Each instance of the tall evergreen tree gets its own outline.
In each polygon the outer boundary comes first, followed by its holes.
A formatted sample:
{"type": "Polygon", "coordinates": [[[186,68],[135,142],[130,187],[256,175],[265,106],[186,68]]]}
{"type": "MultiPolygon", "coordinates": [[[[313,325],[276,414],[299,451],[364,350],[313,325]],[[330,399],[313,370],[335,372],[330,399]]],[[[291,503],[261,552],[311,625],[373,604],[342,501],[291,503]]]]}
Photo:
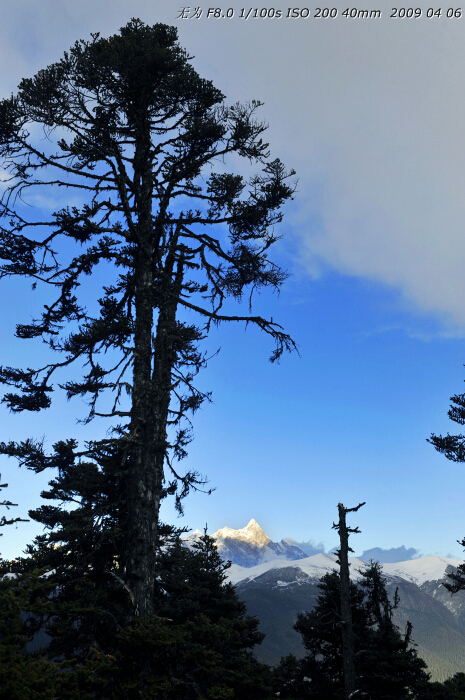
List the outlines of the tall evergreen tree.
{"type": "Polygon", "coordinates": [[[120,451],[125,495],[125,517],[119,552],[120,577],[131,592],[134,614],[145,618],[152,612],[156,573],[155,550],[160,500],[179,486],[178,499],[203,481],[196,472],[180,473],[173,460],[184,458],[191,433],[188,418],[209,396],[196,389],[193,378],[207,360],[198,345],[213,325],[231,321],[254,325],[275,340],[272,362],[296,345],[276,322],[251,314],[252,294],[265,286],[278,291],[287,274],[268,259],[268,251],[277,238],[273,227],[282,221],[282,205],[292,197],[295,188],[279,159],[272,160],[262,137],[267,125],[254,119],[260,102],[226,106],[221,92],[195,72],[185,51],[178,46],[176,29],[159,23],[151,27],[135,18],[108,40],[94,33],[90,41],[78,41],[61,60],[20,83],[18,94],[0,102],[0,156],[3,170],[10,173],[1,202],[0,276],[21,275],[57,294],[33,323],[17,323],[17,338],[41,338],[61,358],[37,369],[1,368],[0,381],[17,389],[4,398],[11,411],[36,411],[49,407],[57,370],[77,364],[86,366],[83,377],[60,384],[68,397],[87,396],[91,407],[86,422],[99,415],[117,419],[112,436],[79,448],[74,440],[62,440],[49,455],[40,439],[0,445],[0,451],[36,471],[80,462],[112,448],[120,451]],[[77,291],[89,275],[94,279],[102,267],[120,272],[103,289],[98,310],[87,310],[77,291]],[[44,215],[22,205],[30,196],[46,193],[48,201],[69,192],[70,204],[44,215]],[[262,171],[248,179],[218,164],[232,155],[258,165],[262,171]],[[227,299],[240,302],[246,294],[250,313],[235,316],[227,299]],[[114,395],[110,409],[99,400],[110,391],[114,395]],[[199,325],[188,323],[184,311],[197,316],[199,325]],[[36,138],[38,125],[47,138],[36,138]],[[80,252],[74,255],[72,243],[79,243],[80,252]]]}
{"type": "MultiPolygon", "coordinates": [[[[217,696],[255,700],[269,697],[269,671],[266,666],[257,662],[253,652],[254,647],[262,642],[265,635],[258,630],[259,621],[254,617],[248,616],[245,603],[239,601],[234,586],[226,581],[226,571],[232,564],[223,562],[218,553],[215,542],[207,533],[205,528],[205,533],[193,546],[192,552],[182,545],[179,537],[175,537],[168,546],[160,551],[160,578],[157,583],[156,601],[159,615],[169,621],[165,623],[172,629],[188,630],[191,640],[187,647],[173,655],[171,676],[178,677],[182,675],[200,691],[202,697],[208,697],[215,687],[224,689],[225,694],[217,696]],[[225,691],[233,692],[230,696],[225,691]]],[[[170,698],[182,697],[174,693],[170,698]]]]}

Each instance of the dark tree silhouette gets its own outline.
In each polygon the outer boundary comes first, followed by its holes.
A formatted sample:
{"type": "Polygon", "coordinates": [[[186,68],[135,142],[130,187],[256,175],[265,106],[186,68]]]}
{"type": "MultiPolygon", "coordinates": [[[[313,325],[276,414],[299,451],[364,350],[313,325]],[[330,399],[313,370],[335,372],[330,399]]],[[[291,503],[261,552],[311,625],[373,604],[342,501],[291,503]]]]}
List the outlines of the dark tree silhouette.
{"type": "Polygon", "coordinates": [[[347,700],[352,697],[356,689],[355,650],[353,632],[350,581],[348,555],[349,551],[353,552],[348,543],[349,533],[360,533],[359,528],[349,528],[346,523],[346,513],[351,512],[356,512],[366,503],[364,502],[353,508],[345,508],[342,503],[338,504],[339,519],[337,524],[333,524],[333,529],[337,529],[340,540],[340,548],[337,552],[339,558],[338,562],[340,566],[340,612],[341,618],[339,623],[342,637],[342,642],[345,696],[347,700]]]}
{"type": "MultiPolygon", "coordinates": [[[[465,462],[465,436],[461,434],[457,435],[450,435],[449,433],[445,436],[432,434],[427,441],[434,446],[436,450],[445,455],[447,459],[456,462],[465,462]]],[[[465,425],[465,394],[450,396],[451,405],[448,412],[448,417],[453,421],[461,425],[465,425]]]]}
{"type": "MultiPolygon", "coordinates": [[[[411,640],[412,625],[408,623],[405,635],[401,635],[392,620],[392,612],[398,603],[397,590],[393,603],[389,600],[380,565],[372,561],[361,573],[360,583],[349,581],[352,628],[353,655],[356,684],[349,697],[376,700],[405,700],[416,698],[420,700],[428,689],[429,675],[425,672],[426,663],[418,657],[411,640]]],[[[303,642],[308,654],[293,671],[296,693],[283,693],[283,697],[308,699],[325,697],[329,700],[337,700],[347,697],[343,640],[340,631],[342,621],[342,593],[337,571],[323,576],[319,585],[321,592],[313,611],[298,614],[295,629],[302,634],[303,642]]]]}
{"type": "Polygon", "coordinates": [[[159,23],[151,27],[135,19],[107,40],[94,33],[90,41],[78,41],[61,60],[20,83],[18,94],[0,102],[0,154],[3,169],[10,174],[1,202],[2,225],[0,231],[1,276],[19,275],[46,286],[54,297],[39,318],[27,324],[17,323],[17,338],[41,338],[61,358],[38,368],[0,368],[0,381],[17,389],[3,397],[11,411],[38,411],[50,406],[54,380],[58,372],[75,364],[86,367],[81,380],[71,379],[59,385],[69,397],[88,397],[90,410],[85,423],[97,416],[116,418],[112,436],[79,448],[75,440],[62,440],[47,454],[40,439],[0,445],[0,451],[37,472],[49,467],[61,468],[115,449],[121,454],[119,484],[124,484],[125,514],[120,559],[120,574],[134,601],[134,614],[146,618],[153,610],[153,593],[156,574],[155,547],[160,499],[176,492],[178,509],[189,488],[205,483],[197,472],[180,473],[174,462],[184,457],[191,437],[189,418],[209,396],[195,388],[194,377],[207,359],[198,346],[212,326],[228,321],[252,324],[275,340],[272,362],[296,345],[276,322],[251,314],[252,294],[265,287],[278,291],[287,274],[268,259],[268,250],[277,239],[274,228],[282,219],[281,207],[296,190],[279,159],[272,160],[262,137],[267,125],[254,119],[260,102],[226,106],[221,92],[195,72],[185,51],[178,45],[176,29],[159,23]],[[89,275],[95,285],[97,275],[114,273],[113,281],[105,284],[96,310],[87,310],[77,295],[89,275]],[[44,215],[26,204],[39,193],[51,203],[65,192],[70,205],[44,215]],[[258,166],[261,172],[248,178],[225,169],[229,154],[258,166]],[[246,294],[250,312],[235,316],[229,300],[240,302],[246,294]],[[109,408],[100,400],[110,392],[114,394],[109,408]],[[189,314],[200,319],[197,325],[186,322],[189,314]],[[37,127],[42,127],[45,138],[37,137],[37,127]],[[73,244],[81,246],[75,255],[73,244]]]}
{"type": "MultiPolygon", "coordinates": [[[[445,436],[432,434],[427,441],[434,446],[437,451],[446,456],[446,458],[454,462],[465,462],[465,436],[461,434],[457,435],[450,435],[449,433],[445,436]]],[[[448,412],[448,417],[452,420],[460,425],[465,425],[465,394],[454,395],[449,399],[452,403],[448,412]]],[[[453,594],[465,589],[465,563],[458,567],[456,574],[452,572],[447,575],[452,582],[442,584],[453,594]]],[[[465,537],[457,542],[465,548],[465,537]]]]}
{"type": "MultiPolygon", "coordinates": [[[[4,514],[0,519],[0,528],[7,525],[11,525],[17,522],[27,522],[29,521],[19,517],[13,518],[7,518],[4,514]]],[[[8,500],[4,500],[0,502],[0,506],[6,507],[8,511],[12,506],[18,506],[18,504],[13,503],[8,500]]],[[[0,491],[9,486],[5,483],[0,485],[0,491]]],[[[0,532],[0,536],[4,535],[0,532]]],[[[0,476],[1,479],[1,473],[0,476]]]]}
{"type": "MultiPolygon", "coordinates": [[[[343,640],[341,633],[341,590],[339,573],[335,571],[322,577],[319,584],[320,594],[312,611],[298,614],[294,629],[301,634],[307,655],[301,663],[302,675],[311,679],[310,683],[299,688],[304,698],[303,691],[306,687],[310,697],[345,698],[345,670],[343,640]]],[[[367,625],[367,617],[363,602],[363,591],[353,582],[349,580],[350,592],[350,613],[352,625],[353,660],[355,677],[355,654],[359,647],[358,641],[362,631],[367,625]]],[[[358,687],[354,684],[354,688],[353,693],[358,687]]]]}
{"type": "MultiPolygon", "coordinates": [[[[159,528],[164,534],[157,552],[157,577],[155,591],[156,616],[134,619],[122,628],[129,595],[117,583],[118,569],[107,562],[112,556],[109,522],[104,527],[101,552],[98,547],[88,548],[84,542],[93,536],[88,531],[89,506],[81,506],[76,517],[57,507],[56,544],[60,541],[73,549],[65,555],[50,543],[38,541],[30,557],[13,562],[12,566],[20,575],[21,600],[12,609],[11,586],[4,599],[0,584],[0,605],[6,607],[1,625],[5,634],[0,645],[0,659],[5,658],[11,680],[6,684],[11,697],[17,697],[11,691],[21,689],[26,698],[34,680],[29,676],[17,678],[22,671],[49,674],[54,687],[61,678],[60,667],[70,671],[60,684],[63,697],[75,698],[72,692],[78,685],[83,697],[103,697],[109,700],[129,700],[144,697],[156,697],[162,700],[195,700],[199,697],[250,700],[270,700],[270,670],[254,658],[254,647],[262,641],[264,634],[258,631],[259,620],[246,614],[246,605],[238,599],[234,586],[226,582],[226,572],[231,564],[221,561],[214,540],[205,533],[191,550],[184,546],[173,528],[159,528]],[[34,654],[17,653],[16,648],[22,640],[17,634],[21,629],[19,614],[21,609],[36,612],[27,628],[28,636],[45,623],[50,640],[40,647],[41,663],[34,665],[34,654]],[[36,567],[41,564],[60,567],[57,575],[38,577],[36,567]],[[69,660],[57,665],[57,658],[69,660]],[[82,547],[76,546],[78,539],[83,541],[82,547]]],[[[91,502],[98,477],[94,475],[84,487],[91,502]]]]}

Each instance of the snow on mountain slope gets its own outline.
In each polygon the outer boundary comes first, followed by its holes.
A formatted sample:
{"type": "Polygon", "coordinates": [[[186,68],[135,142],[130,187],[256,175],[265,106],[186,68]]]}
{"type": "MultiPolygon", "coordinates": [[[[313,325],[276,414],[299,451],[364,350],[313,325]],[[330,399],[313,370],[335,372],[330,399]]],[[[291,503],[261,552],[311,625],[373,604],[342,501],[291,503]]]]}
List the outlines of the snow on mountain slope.
{"type": "MultiPolygon", "coordinates": [[[[226,573],[230,582],[236,584],[242,581],[250,581],[273,569],[294,567],[297,576],[299,571],[303,572],[313,579],[318,580],[327,573],[338,569],[338,565],[336,562],[337,556],[323,553],[318,554],[295,561],[294,565],[290,565],[289,560],[281,559],[275,559],[250,568],[247,568],[233,564],[226,573]]],[[[353,578],[358,578],[357,570],[365,567],[367,563],[357,558],[351,558],[348,562],[352,564],[351,573],[353,578]]]]}
{"type": "MultiPolygon", "coordinates": [[[[382,565],[382,572],[387,579],[398,578],[411,582],[419,586],[427,581],[437,581],[445,578],[447,571],[458,567],[463,561],[441,557],[428,556],[417,559],[394,563],[387,563],[382,565]]],[[[336,562],[337,556],[321,553],[307,558],[296,561],[293,566],[296,570],[296,576],[300,570],[313,579],[319,579],[327,573],[339,568],[336,562]]],[[[234,584],[244,581],[251,581],[272,569],[290,567],[289,560],[275,559],[250,568],[241,567],[233,564],[230,569],[226,572],[230,581],[234,584]]],[[[357,558],[349,558],[351,579],[357,580],[360,576],[358,570],[367,568],[367,562],[357,558]]]]}
{"type": "Polygon", "coordinates": [[[456,568],[461,565],[464,561],[435,556],[426,556],[416,559],[394,563],[386,563],[382,565],[384,575],[387,577],[398,577],[414,583],[419,586],[427,581],[435,581],[440,580],[446,577],[446,570],[450,567],[456,568]]]}
{"type": "MultiPolygon", "coordinates": [[[[231,583],[236,584],[241,581],[251,581],[272,569],[291,567],[289,560],[279,558],[262,563],[253,567],[248,568],[233,564],[226,572],[228,579],[231,583]]],[[[319,579],[325,574],[337,569],[336,556],[325,554],[317,554],[317,555],[296,561],[294,567],[296,571],[301,570],[308,574],[312,578],[319,579]]]]}
{"type": "MultiPolygon", "coordinates": [[[[249,614],[259,616],[260,628],[267,636],[256,653],[261,662],[276,665],[282,656],[292,652],[299,658],[305,653],[300,636],[292,629],[298,611],[313,609],[319,593],[318,582],[325,574],[338,570],[337,555],[325,553],[311,541],[302,544],[288,537],[275,544],[263,531],[254,519],[244,528],[236,530],[225,526],[214,534],[220,556],[233,562],[231,567],[225,571],[228,580],[236,586],[239,599],[246,603],[249,614]]],[[[390,600],[399,589],[400,603],[394,614],[394,622],[403,630],[408,619],[413,625],[413,638],[418,646],[418,654],[426,660],[434,680],[443,680],[445,668],[449,676],[465,668],[465,590],[453,596],[441,583],[451,571],[455,571],[462,561],[443,557],[428,556],[401,562],[381,564],[390,600]]],[[[350,576],[355,581],[361,576],[359,572],[369,565],[359,558],[350,558],[350,576]]],[[[203,534],[198,530],[183,537],[184,544],[190,547],[203,534]]]]}

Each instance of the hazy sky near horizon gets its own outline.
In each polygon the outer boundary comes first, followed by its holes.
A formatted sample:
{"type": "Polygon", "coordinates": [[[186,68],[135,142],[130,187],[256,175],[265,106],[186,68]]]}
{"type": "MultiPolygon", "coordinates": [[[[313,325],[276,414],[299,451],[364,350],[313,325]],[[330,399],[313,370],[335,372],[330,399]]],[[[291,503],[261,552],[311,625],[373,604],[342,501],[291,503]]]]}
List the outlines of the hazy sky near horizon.
{"type": "MultiPolygon", "coordinates": [[[[94,1],[0,0],[0,95],[9,97],[21,79],[58,60],[76,40],[97,31],[108,37],[133,18],[175,25],[197,71],[223,91],[228,103],[258,99],[265,103],[258,115],[269,123],[267,136],[272,154],[297,171],[299,182],[295,200],[287,204],[281,230],[284,236],[269,256],[292,273],[280,296],[260,296],[253,311],[279,321],[298,343],[300,355],[285,356],[277,367],[266,361],[273,347],[253,329],[223,328],[212,333],[204,348],[212,353],[221,345],[221,352],[198,377],[201,388],[213,391],[213,405],[204,406],[194,420],[194,437],[185,466],[208,475],[213,495],[193,494],[185,500],[185,517],[178,519],[169,501],[162,508],[163,519],[194,529],[242,528],[253,517],[274,541],[289,536],[299,541],[322,541],[329,550],[337,541],[331,528],[340,500],[348,507],[367,501],[350,523],[363,531],[351,541],[356,554],[374,547],[415,549],[420,554],[463,555],[457,541],[465,536],[463,508],[465,466],[450,463],[425,441],[431,433],[461,432],[447,417],[450,395],[463,392],[465,353],[465,106],[463,76],[465,61],[465,18],[446,18],[449,5],[434,5],[443,15],[427,18],[428,3],[415,3],[423,12],[420,18],[391,18],[392,6],[384,2],[363,3],[358,9],[382,10],[381,18],[344,18],[341,13],[352,6],[334,2],[338,17],[315,18],[317,5],[308,5],[309,17],[287,18],[287,5],[256,5],[270,16],[241,18],[250,8],[233,0],[217,4],[229,18],[208,17],[208,4],[190,6],[188,19],[177,18],[183,5],[172,0],[94,1]],[[200,19],[191,17],[195,8],[203,9],[200,19]]],[[[74,423],[86,410],[79,402],[68,403],[57,393],[55,406],[42,414],[12,415],[0,406],[0,441],[45,435],[48,443],[76,435],[82,440],[100,436],[103,428],[96,423],[85,429],[74,423]]],[[[40,311],[26,281],[1,281],[2,323],[0,365],[29,364],[36,347],[13,338],[15,322],[26,322],[40,311]]],[[[1,458],[0,473],[9,486],[1,495],[20,505],[5,515],[26,517],[51,475],[34,475],[1,458]]],[[[23,523],[3,530],[0,551],[6,557],[16,556],[41,528],[23,523]]]]}

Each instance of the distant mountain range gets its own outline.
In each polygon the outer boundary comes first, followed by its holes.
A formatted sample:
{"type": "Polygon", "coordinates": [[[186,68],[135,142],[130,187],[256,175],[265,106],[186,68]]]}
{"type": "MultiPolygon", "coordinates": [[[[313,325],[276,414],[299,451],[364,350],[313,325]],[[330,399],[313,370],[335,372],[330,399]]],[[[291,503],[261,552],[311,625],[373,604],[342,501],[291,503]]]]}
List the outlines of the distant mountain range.
{"type": "MultiPolygon", "coordinates": [[[[298,611],[312,610],[319,594],[318,581],[325,573],[339,569],[334,555],[320,552],[309,557],[298,542],[288,537],[275,544],[261,529],[256,520],[251,520],[245,528],[236,530],[226,527],[211,535],[216,539],[218,550],[223,560],[233,562],[227,573],[230,581],[235,584],[240,599],[246,602],[249,614],[258,616],[260,628],[267,636],[256,652],[258,660],[273,665],[277,664],[282,656],[292,652],[299,658],[305,654],[300,635],[292,629],[298,611]]],[[[396,623],[403,632],[408,619],[413,625],[413,638],[419,654],[427,663],[433,679],[441,681],[459,671],[465,671],[465,590],[452,596],[441,583],[447,580],[447,574],[456,570],[462,561],[441,557],[428,556],[401,562],[383,564],[383,572],[391,598],[399,588],[400,604],[393,616],[396,623]]],[[[350,558],[351,576],[355,581],[358,576],[357,570],[365,568],[367,563],[357,558],[350,558]]],[[[186,546],[190,547],[202,533],[198,530],[183,537],[186,546]]]]}

